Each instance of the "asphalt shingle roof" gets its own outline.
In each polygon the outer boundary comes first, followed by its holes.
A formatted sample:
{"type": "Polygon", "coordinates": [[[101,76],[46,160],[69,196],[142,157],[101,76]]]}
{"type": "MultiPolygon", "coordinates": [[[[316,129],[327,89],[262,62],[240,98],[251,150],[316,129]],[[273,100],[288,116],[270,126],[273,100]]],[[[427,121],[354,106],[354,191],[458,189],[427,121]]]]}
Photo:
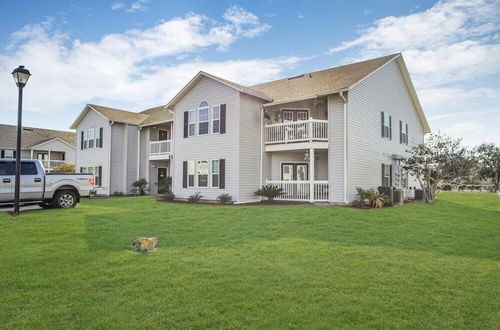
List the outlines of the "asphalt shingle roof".
{"type": "MultiPolygon", "coordinates": [[[[75,133],[71,132],[37,128],[27,127],[23,127],[21,143],[23,149],[29,148],[54,139],[58,138],[66,142],[75,147],[76,145],[76,137],[75,133]]],[[[0,147],[5,148],[16,148],[17,132],[17,126],[0,124],[0,147]]]]}

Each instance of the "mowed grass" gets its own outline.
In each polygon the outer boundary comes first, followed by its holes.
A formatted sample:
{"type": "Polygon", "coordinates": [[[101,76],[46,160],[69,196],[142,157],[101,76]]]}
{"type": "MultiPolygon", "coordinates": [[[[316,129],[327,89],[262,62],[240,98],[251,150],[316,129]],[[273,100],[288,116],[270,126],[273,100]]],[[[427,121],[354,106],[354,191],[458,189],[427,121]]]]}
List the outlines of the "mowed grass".
{"type": "Polygon", "coordinates": [[[77,328],[125,329],[144,328],[298,328],[431,328],[435,329],[456,328],[500,329],[500,196],[483,193],[442,193],[435,205],[416,203],[401,207],[367,211],[347,208],[310,206],[232,206],[169,204],[155,201],[153,197],[86,200],[72,210],[29,211],[16,218],[0,213],[0,328],[72,329],[77,328]],[[134,253],[127,248],[133,240],[145,234],[155,234],[161,244],[155,252],[147,254],[134,253]]]}

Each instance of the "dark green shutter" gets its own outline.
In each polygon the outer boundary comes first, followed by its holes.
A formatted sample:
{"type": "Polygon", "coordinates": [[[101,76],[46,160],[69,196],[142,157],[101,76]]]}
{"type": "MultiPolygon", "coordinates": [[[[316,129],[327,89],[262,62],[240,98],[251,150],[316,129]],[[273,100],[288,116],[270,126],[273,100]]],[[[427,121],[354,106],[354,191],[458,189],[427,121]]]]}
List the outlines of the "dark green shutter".
{"type": "Polygon", "coordinates": [[[382,110],[381,115],[381,137],[384,137],[384,113],[382,110]]]}
{"type": "Polygon", "coordinates": [[[97,185],[100,186],[102,186],[102,166],[100,166],[98,167],[98,171],[99,179],[97,185]]]}
{"type": "Polygon", "coordinates": [[[188,118],[189,114],[188,111],[185,111],[184,114],[184,122],[183,127],[184,129],[183,134],[184,138],[187,138],[188,136],[188,118]]]}
{"type": "Polygon", "coordinates": [[[400,143],[404,143],[403,136],[403,131],[402,122],[400,119],[399,124],[399,131],[400,143]]]}
{"type": "Polygon", "coordinates": [[[103,128],[102,126],[99,130],[100,134],[99,132],[100,137],[99,144],[99,148],[102,148],[103,146],[103,128]]]}
{"type": "Polygon", "coordinates": [[[188,163],[187,161],[183,161],[183,188],[187,188],[187,184],[188,178],[187,179],[188,174],[187,173],[188,167],[188,163]]]}
{"type": "Polygon", "coordinates": [[[225,189],[225,159],[220,159],[219,162],[219,189],[225,189]]]}
{"type": "Polygon", "coordinates": [[[85,149],[84,148],[84,131],[82,131],[81,134],[81,150],[85,149]]]}
{"type": "Polygon", "coordinates": [[[392,139],[392,116],[389,116],[389,138],[392,139]]]}
{"type": "Polygon", "coordinates": [[[220,134],[225,134],[226,132],[226,104],[222,104],[221,106],[220,104],[220,134]]]}

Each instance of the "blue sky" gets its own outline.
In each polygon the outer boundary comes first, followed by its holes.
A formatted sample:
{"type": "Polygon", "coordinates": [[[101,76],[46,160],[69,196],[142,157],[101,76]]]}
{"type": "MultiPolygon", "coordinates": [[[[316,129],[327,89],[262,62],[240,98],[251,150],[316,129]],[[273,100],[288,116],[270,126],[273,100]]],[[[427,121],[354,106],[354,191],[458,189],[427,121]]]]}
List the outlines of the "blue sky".
{"type": "Polygon", "coordinates": [[[440,131],[456,137],[463,137],[466,144],[476,144],[483,141],[500,142],[500,0],[402,1],[164,1],[157,0],[77,1],[31,1],[3,0],[0,5],[0,122],[14,124],[16,120],[16,89],[9,72],[22,63],[34,74],[25,90],[24,124],[39,127],[67,129],[86,103],[94,103],[136,111],[166,103],[197,71],[204,70],[242,84],[252,84],[398,52],[402,52],[433,131],[440,131]]]}

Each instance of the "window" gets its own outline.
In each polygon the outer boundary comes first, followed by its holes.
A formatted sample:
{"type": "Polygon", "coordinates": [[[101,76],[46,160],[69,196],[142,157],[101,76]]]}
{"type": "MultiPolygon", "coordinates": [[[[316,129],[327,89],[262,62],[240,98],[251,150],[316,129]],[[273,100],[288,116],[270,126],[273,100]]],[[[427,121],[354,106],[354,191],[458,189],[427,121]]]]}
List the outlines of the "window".
{"type": "Polygon", "coordinates": [[[21,175],[36,175],[38,174],[36,165],[32,162],[21,162],[21,175]]]}
{"type": "Polygon", "coordinates": [[[100,181],[101,179],[99,175],[99,167],[95,167],[93,168],[94,174],[93,172],[94,177],[94,181],[96,186],[100,186],[101,181],[100,181]]]}
{"type": "Polygon", "coordinates": [[[88,141],[88,148],[94,148],[94,144],[95,142],[94,137],[94,133],[95,129],[92,127],[93,128],[88,129],[87,137],[88,141]]]}
{"type": "Polygon", "coordinates": [[[188,128],[189,136],[194,136],[196,132],[196,111],[192,110],[188,112],[188,128]]]}
{"type": "Polygon", "coordinates": [[[84,130],[83,133],[83,149],[87,149],[88,147],[88,141],[87,134],[87,130],[84,130]]]}
{"type": "Polygon", "coordinates": [[[199,124],[198,133],[200,135],[204,135],[209,133],[209,111],[208,102],[204,101],[200,103],[198,110],[198,126],[199,124]]]}
{"type": "Polygon", "coordinates": [[[384,112],[381,112],[382,122],[382,137],[391,139],[392,137],[392,119],[390,115],[384,112]]]}
{"type": "Polygon", "coordinates": [[[4,154],[3,158],[11,159],[15,158],[15,150],[4,150],[4,154]]]}
{"type": "Polygon", "coordinates": [[[408,144],[408,125],[407,123],[403,121],[399,121],[400,135],[400,143],[404,144],[408,144]]]}
{"type": "Polygon", "coordinates": [[[198,187],[208,187],[208,161],[198,161],[198,187]]]}
{"type": "Polygon", "coordinates": [[[100,133],[100,129],[96,128],[95,131],[95,146],[96,148],[100,148],[101,147],[100,142],[101,138],[100,133]]]}
{"type": "Polygon", "coordinates": [[[297,110],[283,109],[282,112],[282,121],[285,122],[301,121],[308,120],[309,118],[309,110],[303,109],[305,110],[297,110]]]}
{"type": "Polygon", "coordinates": [[[382,167],[382,186],[386,187],[390,187],[391,185],[391,165],[387,165],[383,164],[382,167]]]}
{"type": "Polygon", "coordinates": [[[15,175],[15,162],[0,162],[0,175],[15,175]]]}
{"type": "Polygon", "coordinates": [[[219,160],[212,160],[211,165],[211,171],[212,183],[212,187],[219,187],[219,160]]]}
{"type": "Polygon", "coordinates": [[[213,133],[219,133],[220,131],[220,106],[214,106],[212,109],[212,125],[213,133]]]}
{"type": "Polygon", "coordinates": [[[195,162],[193,161],[188,161],[188,187],[194,187],[195,185],[195,162]]]}
{"type": "Polygon", "coordinates": [[[398,188],[407,188],[408,186],[408,174],[404,169],[402,165],[398,164],[395,164],[391,166],[393,166],[394,180],[394,186],[398,188]]]}

